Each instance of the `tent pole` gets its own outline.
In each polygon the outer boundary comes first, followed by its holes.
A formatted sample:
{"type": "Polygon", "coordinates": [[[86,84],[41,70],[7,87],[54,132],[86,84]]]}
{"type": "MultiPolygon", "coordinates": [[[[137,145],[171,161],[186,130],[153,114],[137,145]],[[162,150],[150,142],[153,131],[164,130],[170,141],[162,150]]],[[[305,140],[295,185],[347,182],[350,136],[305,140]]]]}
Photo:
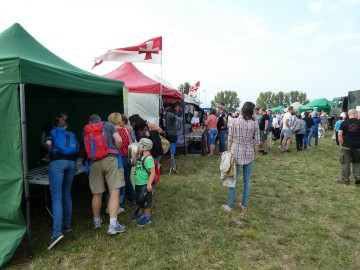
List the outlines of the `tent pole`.
{"type": "Polygon", "coordinates": [[[20,83],[20,105],[21,121],[22,149],[23,153],[22,157],[23,161],[23,169],[24,189],[25,193],[26,213],[26,228],[28,239],[28,252],[30,257],[34,256],[33,255],[31,235],[31,231],[30,208],[30,196],[29,192],[28,171],[27,148],[27,143],[26,122],[25,99],[25,85],[20,83]]]}

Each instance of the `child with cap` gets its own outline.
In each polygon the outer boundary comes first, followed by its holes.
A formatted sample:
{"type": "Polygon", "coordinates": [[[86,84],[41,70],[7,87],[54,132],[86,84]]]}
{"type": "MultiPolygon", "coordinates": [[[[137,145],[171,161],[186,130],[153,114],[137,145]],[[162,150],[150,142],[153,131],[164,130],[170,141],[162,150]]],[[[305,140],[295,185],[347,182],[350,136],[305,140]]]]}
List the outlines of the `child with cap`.
{"type": "Polygon", "coordinates": [[[140,226],[144,226],[151,223],[150,214],[151,209],[152,205],[152,192],[153,188],[152,185],[155,175],[155,165],[154,160],[150,153],[153,146],[152,140],[146,138],[142,138],[139,142],[139,151],[142,151],[142,154],[137,161],[137,163],[134,174],[135,178],[135,184],[136,202],[138,206],[137,210],[134,215],[131,219],[131,221],[135,221],[141,218],[137,225],[140,226]]]}

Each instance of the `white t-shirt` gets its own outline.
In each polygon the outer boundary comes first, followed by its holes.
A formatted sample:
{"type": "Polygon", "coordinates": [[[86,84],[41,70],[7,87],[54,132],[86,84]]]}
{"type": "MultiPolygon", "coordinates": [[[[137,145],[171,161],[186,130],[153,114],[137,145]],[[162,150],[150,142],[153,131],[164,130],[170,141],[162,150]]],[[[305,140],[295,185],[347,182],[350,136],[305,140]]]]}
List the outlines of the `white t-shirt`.
{"type": "Polygon", "coordinates": [[[283,122],[283,130],[289,130],[288,126],[286,125],[286,121],[288,118],[288,124],[290,127],[291,129],[292,125],[293,118],[290,112],[287,112],[284,116],[282,120],[283,122]]]}
{"type": "Polygon", "coordinates": [[[196,116],[192,117],[191,122],[191,124],[198,124],[200,121],[199,117],[194,117],[196,116]]]}
{"type": "Polygon", "coordinates": [[[279,128],[279,123],[277,117],[274,117],[273,119],[272,126],[275,128],[279,128]]]}

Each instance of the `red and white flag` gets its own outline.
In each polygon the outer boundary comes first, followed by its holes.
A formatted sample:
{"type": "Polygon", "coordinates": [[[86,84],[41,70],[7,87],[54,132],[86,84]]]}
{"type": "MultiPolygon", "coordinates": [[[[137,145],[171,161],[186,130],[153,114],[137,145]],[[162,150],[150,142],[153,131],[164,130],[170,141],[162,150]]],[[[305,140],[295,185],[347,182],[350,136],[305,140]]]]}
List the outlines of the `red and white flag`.
{"type": "Polygon", "coordinates": [[[95,64],[93,68],[98,65],[99,65],[104,61],[109,61],[132,62],[139,62],[150,63],[161,64],[162,40],[162,36],[153,38],[146,41],[137,46],[134,46],[109,50],[108,52],[95,58],[95,64]]]}
{"type": "Polygon", "coordinates": [[[189,88],[189,96],[191,97],[195,97],[197,94],[197,92],[200,87],[200,81],[197,82],[197,83],[189,88]]]}

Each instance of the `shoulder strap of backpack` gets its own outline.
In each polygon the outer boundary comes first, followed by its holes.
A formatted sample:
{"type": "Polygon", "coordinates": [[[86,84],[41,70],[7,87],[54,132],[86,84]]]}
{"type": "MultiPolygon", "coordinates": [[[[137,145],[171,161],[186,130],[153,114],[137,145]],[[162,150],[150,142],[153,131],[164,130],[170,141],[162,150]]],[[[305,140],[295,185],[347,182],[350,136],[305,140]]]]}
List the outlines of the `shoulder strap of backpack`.
{"type": "Polygon", "coordinates": [[[149,154],[145,156],[142,160],[142,165],[144,169],[145,169],[148,174],[150,174],[150,172],[148,171],[144,165],[145,161],[147,157],[151,156],[151,154],[149,154]]]}

